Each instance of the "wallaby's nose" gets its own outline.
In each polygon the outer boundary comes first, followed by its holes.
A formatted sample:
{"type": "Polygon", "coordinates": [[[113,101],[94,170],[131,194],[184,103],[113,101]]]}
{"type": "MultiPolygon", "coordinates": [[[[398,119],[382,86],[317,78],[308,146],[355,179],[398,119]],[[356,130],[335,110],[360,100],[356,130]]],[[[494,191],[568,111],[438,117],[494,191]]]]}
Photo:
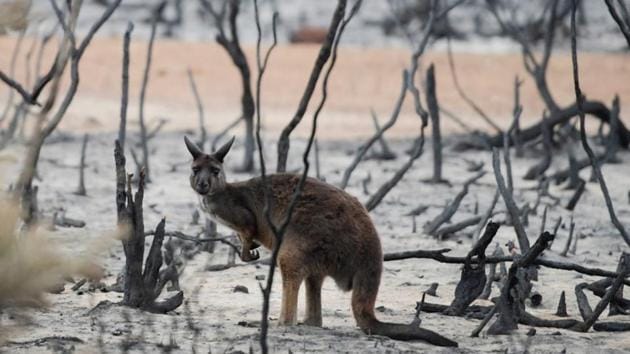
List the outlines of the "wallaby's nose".
{"type": "Polygon", "coordinates": [[[205,181],[201,181],[197,183],[197,190],[204,193],[208,191],[209,189],[209,183],[205,181]]]}

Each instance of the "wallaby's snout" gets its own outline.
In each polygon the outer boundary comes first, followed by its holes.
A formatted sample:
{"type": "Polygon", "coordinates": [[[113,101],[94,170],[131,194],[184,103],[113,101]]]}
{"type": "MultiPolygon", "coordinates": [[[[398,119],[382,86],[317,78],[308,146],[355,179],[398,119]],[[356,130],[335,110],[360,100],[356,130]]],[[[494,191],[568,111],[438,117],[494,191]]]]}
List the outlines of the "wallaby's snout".
{"type": "Polygon", "coordinates": [[[206,195],[225,186],[225,175],[223,169],[223,162],[225,157],[229,151],[234,141],[234,137],[215,152],[211,154],[204,153],[200,147],[185,136],[184,138],[186,146],[193,158],[191,169],[190,184],[193,189],[200,195],[206,195]]]}
{"type": "Polygon", "coordinates": [[[207,180],[199,179],[193,187],[193,188],[198,194],[203,195],[207,195],[210,190],[210,185],[207,180]]]}

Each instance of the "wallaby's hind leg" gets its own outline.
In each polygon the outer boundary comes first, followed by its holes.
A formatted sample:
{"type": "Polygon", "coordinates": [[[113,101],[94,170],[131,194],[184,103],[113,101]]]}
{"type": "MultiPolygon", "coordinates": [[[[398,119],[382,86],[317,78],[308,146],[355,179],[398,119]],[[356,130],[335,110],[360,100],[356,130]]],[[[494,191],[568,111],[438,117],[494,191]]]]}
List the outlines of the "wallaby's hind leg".
{"type": "Polygon", "coordinates": [[[372,269],[368,267],[360,270],[355,276],[353,280],[352,301],[352,310],[358,326],[365,332],[369,333],[370,329],[375,325],[376,321],[374,310],[375,303],[380,283],[381,268],[380,264],[372,269]]]}
{"type": "Polygon", "coordinates": [[[298,269],[296,269],[297,264],[293,262],[281,259],[279,263],[281,269],[283,290],[282,299],[281,312],[279,320],[279,325],[297,325],[297,310],[299,290],[303,277],[298,269]]]}
{"type": "Polygon", "coordinates": [[[305,284],[306,286],[306,316],[304,322],[306,325],[322,327],[321,289],[324,277],[320,275],[313,275],[306,278],[305,284]]]}

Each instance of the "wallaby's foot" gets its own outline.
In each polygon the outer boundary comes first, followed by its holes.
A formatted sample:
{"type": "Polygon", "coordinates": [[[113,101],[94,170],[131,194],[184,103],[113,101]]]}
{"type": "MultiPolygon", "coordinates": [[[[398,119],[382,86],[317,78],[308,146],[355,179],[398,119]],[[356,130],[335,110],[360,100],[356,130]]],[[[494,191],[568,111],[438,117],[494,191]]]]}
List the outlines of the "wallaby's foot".
{"type": "Polygon", "coordinates": [[[281,315],[278,321],[278,326],[293,326],[297,325],[297,321],[296,318],[290,319],[292,318],[283,318],[285,317],[281,315]]]}
{"type": "Polygon", "coordinates": [[[316,327],[322,327],[322,319],[321,317],[319,318],[305,318],[303,325],[311,326],[316,327]]]}
{"type": "Polygon", "coordinates": [[[244,248],[241,252],[241,260],[245,262],[249,262],[257,260],[260,258],[259,252],[256,250],[246,249],[244,248]]]}

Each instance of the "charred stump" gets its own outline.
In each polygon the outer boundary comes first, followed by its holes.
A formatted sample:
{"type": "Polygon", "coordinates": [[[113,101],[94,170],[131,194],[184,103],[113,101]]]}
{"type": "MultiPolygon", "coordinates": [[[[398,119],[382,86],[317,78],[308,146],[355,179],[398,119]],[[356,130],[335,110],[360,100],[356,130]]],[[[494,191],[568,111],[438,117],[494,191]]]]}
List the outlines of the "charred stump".
{"type": "Polygon", "coordinates": [[[156,229],[152,244],[143,267],[145,240],[143,210],[143,203],[145,176],[143,171],[140,172],[137,191],[133,195],[132,186],[132,174],[127,175],[125,168],[125,158],[120,145],[117,141],[115,151],[116,175],[117,180],[116,189],[116,200],[119,226],[127,233],[122,241],[125,254],[124,295],[122,305],[132,307],[155,313],[164,313],[174,310],[182,304],[184,292],[180,291],[175,295],[163,301],[156,301],[168,280],[172,281],[172,274],[166,270],[160,271],[163,263],[162,247],[165,231],[165,219],[161,220],[156,229]]]}

